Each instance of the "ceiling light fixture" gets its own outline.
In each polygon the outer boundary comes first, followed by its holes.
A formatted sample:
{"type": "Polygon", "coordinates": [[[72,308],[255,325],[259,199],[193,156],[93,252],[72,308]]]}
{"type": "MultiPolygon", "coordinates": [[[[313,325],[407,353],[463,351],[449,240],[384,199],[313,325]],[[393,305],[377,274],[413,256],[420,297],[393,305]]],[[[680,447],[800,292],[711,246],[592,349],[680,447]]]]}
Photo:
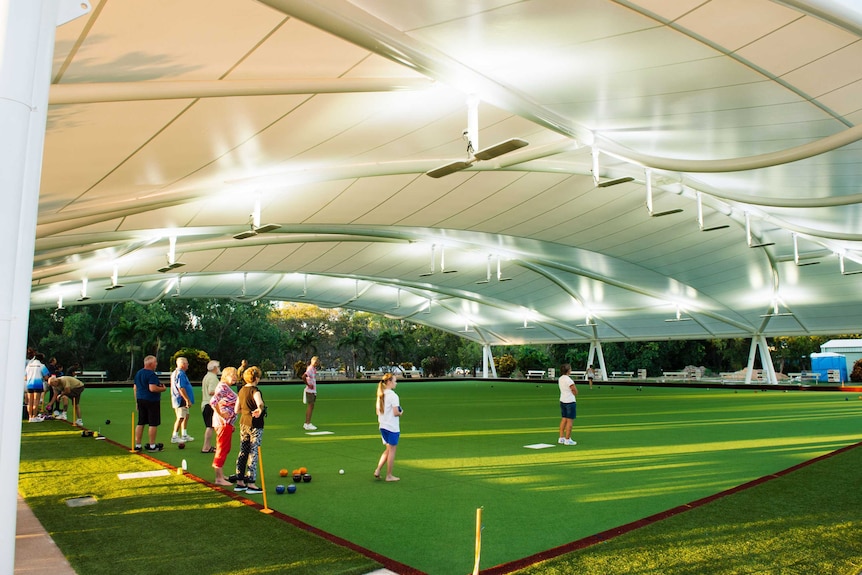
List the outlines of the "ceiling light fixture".
{"type": "Polygon", "coordinates": [[[435,258],[436,244],[431,244],[431,255],[430,268],[430,272],[423,273],[418,277],[427,277],[431,276],[435,274],[435,258]]]}
{"type": "Polygon", "coordinates": [[[816,265],[820,263],[819,261],[801,262],[800,259],[798,247],[798,237],[796,233],[792,233],[793,244],[794,252],[794,263],[799,267],[807,266],[812,265],[816,265]]]}
{"type": "Polygon", "coordinates": [[[87,295],[87,291],[88,279],[83,277],[82,281],[81,296],[77,301],[81,302],[89,300],[91,298],[87,295]]]}
{"type": "Polygon", "coordinates": [[[64,310],[65,308],[63,305],[63,297],[61,293],[59,296],[58,294],[57,306],[56,310],[64,310]]]}
{"type": "Polygon", "coordinates": [[[653,207],[653,197],[651,173],[651,169],[647,168],[645,171],[646,187],[646,193],[647,195],[646,204],[650,217],[661,217],[682,212],[684,209],[675,209],[659,212],[654,212],[653,207]]]}
{"type": "Polygon", "coordinates": [[[307,297],[308,285],[308,275],[304,273],[303,278],[303,289],[301,295],[296,296],[299,298],[305,298],[307,297]]]}
{"type": "Polygon", "coordinates": [[[700,231],[705,232],[714,231],[731,227],[728,224],[716,226],[708,227],[704,227],[704,220],[702,200],[702,193],[698,191],[696,195],[697,203],[697,219],[700,231]]]}
{"type": "Polygon", "coordinates": [[[600,188],[605,188],[629,182],[634,181],[634,177],[623,177],[602,181],[600,181],[599,172],[600,172],[599,159],[600,150],[594,147],[591,152],[592,160],[592,174],[595,185],[600,188]]]}
{"type": "Polygon", "coordinates": [[[446,274],[451,273],[457,273],[457,270],[453,269],[446,270],[445,267],[445,246],[441,244],[441,266],[440,268],[442,273],[446,274]]]}
{"type": "Polygon", "coordinates": [[[862,269],[850,271],[847,271],[845,267],[845,256],[842,252],[838,254],[839,259],[839,263],[840,271],[842,275],[854,275],[862,273],[862,269]]]}
{"type": "Polygon", "coordinates": [[[691,321],[694,319],[691,317],[682,317],[682,311],[680,307],[677,307],[676,312],[675,318],[667,319],[663,320],[666,322],[674,322],[691,321]]]}
{"type": "Polygon", "coordinates": [[[750,219],[750,214],[747,212],[745,212],[745,221],[746,229],[747,243],[750,248],[754,248],[765,247],[775,245],[774,242],[768,242],[754,243],[752,234],[751,230],[750,219]]]}
{"type": "Polygon", "coordinates": [[[513,278],[504,277],[502,276],[501,265],[501,259],[498,255],[497,262],[497,280],[500,282],[507,281],[509,281],[513,278]]]}
{"type": "Polygon", "coordinates": [[[511,138],[475,152],[474,151],[478,144],[478,99],[472,96],[468,100],[468,128],[462,132],[462,137],[467,143],[467,155],[466,160],[454,161],[426,172],[427,175],[433,178],[438,178],[469,168],[477,161],[487,161],[529,145],[528,141],[518,138],[511,138]]]}
{"type": "Polygon", "coordinates": [[[171,294],[171,297],[175,298],[180,296],[181,288],[181,281],[182,277],[181,275],[176,278],[175,286],[175,290],[173,294],[171,294]]]}
{"type": "Polygon", "coordinates": [[[476,284],[486,284],[490,282],[491,276],[491,262],[492,256],[490,253],[487,257],[486,266],[486,278],[483,280],[477,281],[476,284]]]}

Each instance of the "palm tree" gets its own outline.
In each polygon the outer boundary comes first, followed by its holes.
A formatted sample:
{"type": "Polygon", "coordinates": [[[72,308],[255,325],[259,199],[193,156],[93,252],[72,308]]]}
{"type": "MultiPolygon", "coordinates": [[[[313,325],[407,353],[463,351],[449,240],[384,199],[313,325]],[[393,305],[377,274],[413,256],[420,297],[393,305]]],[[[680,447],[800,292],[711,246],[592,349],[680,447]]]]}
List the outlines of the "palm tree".
{"type": "Polygon", "coordinates": [[[385,329],[379,332],[375,339],[375,346],[378,352],[386,364],[393,363],[398,359],[398,355],[403,351],[405,343],[404,334],[385,329]]]}
{"type": "Polygon", "coordinates": [[[111,330],[108,335],[108,344],[111,349],[118,352],[130,352],[130,369],[128,379],[131,380],[134,372],[134,352],[141,348],[136,343],[140,337],[140,333],[135,324],[122,316],[117,323],[111,330]]]}
{"type": "Polygon", "coordinates": [[[368,337],[363,331],[354,330],[347,334],[338,341],[338,346],[350,348],[352,355],[352,375],[355,379],[357,375],[357,358],[359,349],[365,350],[368,343],[368,337]]]}

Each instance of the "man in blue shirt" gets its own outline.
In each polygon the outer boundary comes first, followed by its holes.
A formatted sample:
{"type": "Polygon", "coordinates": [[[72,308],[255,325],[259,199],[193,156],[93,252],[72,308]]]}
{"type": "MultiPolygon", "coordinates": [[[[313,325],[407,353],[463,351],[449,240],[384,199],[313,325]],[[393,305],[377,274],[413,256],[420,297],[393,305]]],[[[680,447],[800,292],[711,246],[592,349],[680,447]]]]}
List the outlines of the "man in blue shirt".
{"type": "Polygon", "coordinates": [[[171,442],[183,444],[195,439],[187,434],[187,425],[189,417],[189,409],[194,403],[194,394],[193,389],[186,373],[189,367],[189,363],[186,357],[177,357],[176,362],[177,368],[171,373],[171,395],[172,405],[176,414],[176,420],[173,427],[173,431],[171,442]]]}
{"type": "Polygon", "coordinates": [[[146,446],[147,451],[155,452],[163,450],[163,444],[155,441],[158,428],[161,422],[160,411],[160,402],[161,394],[166,390],[166,386],[160,382],[155,370],[158,362],[155,356],[149,355],[144,358],[144,367],[137,372],[134,379],[135,394],[138,411],[138,421],[135,431],[135,451],[141,451],[144,425],[149,425],[148,434],[149,442],[146,446]]]}

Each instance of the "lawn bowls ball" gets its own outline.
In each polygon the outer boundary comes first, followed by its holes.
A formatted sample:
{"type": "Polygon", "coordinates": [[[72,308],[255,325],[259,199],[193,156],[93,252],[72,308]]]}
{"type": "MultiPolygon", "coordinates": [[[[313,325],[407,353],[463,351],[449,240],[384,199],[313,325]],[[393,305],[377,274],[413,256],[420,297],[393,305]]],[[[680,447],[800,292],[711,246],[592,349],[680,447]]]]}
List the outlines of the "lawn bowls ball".
{"type": "Polygon", "coordinates": [[[287,486],[287,490],[288,494],[294,494],[296,491],[296,486],[295,484],[291,484],[287,486]]]}
{"type": "Polygon", "coordinates": [[[302,477],[302,481],[306,483],[310,482],[312,481],[312,477],[311,474],[307,473],[305,473],[302,477]]]}
{"type": "Polygon", "coordinates": [[[111,424],[111,420],[110,419],[106,419],[105,423],[106,425],[110,425],[111,424]]]}
{"type": "Polygon", "coordinates": [[[302,474],[298,473],[294,473],[293,476],[293,481],[296,483],[298,483],[302,481],[302,474]]]}
{"type": "Polygon", "coordinates": [[[345,473],[344,469],[340,469],[339,472],[340,475],[343,475],[345,473]]]}
{"type": "Polygon", "coordinates": [[[280,484],[276,486],[275,490],[277,494],[284,494],[285,492],[285,486],[280,484]]]}
{"type": "Polygon", "coordinates": [[[179,444],[178,442],[178,448],[181,449],[185,449],[186,445],[184,442],[180,442],[179,444]]]}
{"type": "Polygon", "coordinates": [[[279,474],[281,477],[285,477],[289,474],[288,473],[287,469],[281,469],[279,473],[279,474]]]}

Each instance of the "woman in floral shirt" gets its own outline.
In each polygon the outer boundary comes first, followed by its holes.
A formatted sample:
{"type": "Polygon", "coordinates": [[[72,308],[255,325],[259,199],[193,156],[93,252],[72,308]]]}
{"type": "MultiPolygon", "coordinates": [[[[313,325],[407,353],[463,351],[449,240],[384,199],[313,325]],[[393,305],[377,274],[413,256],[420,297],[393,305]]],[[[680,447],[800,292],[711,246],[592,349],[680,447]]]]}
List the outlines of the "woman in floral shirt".
{"type": "Polygon", "coordinates": [[[213,466],[215,470],[215,484],[225,486],[232,485],[224,476],[223,467],[231,448],[232,438],[236,416],[235,410],[238,397],[231,387],[239,381],[236,368],[227,366],[221,374],[221,379],[210,401],[213,411],[213,424],[216,434],[216,449],[213,462],[213,466]]]}

